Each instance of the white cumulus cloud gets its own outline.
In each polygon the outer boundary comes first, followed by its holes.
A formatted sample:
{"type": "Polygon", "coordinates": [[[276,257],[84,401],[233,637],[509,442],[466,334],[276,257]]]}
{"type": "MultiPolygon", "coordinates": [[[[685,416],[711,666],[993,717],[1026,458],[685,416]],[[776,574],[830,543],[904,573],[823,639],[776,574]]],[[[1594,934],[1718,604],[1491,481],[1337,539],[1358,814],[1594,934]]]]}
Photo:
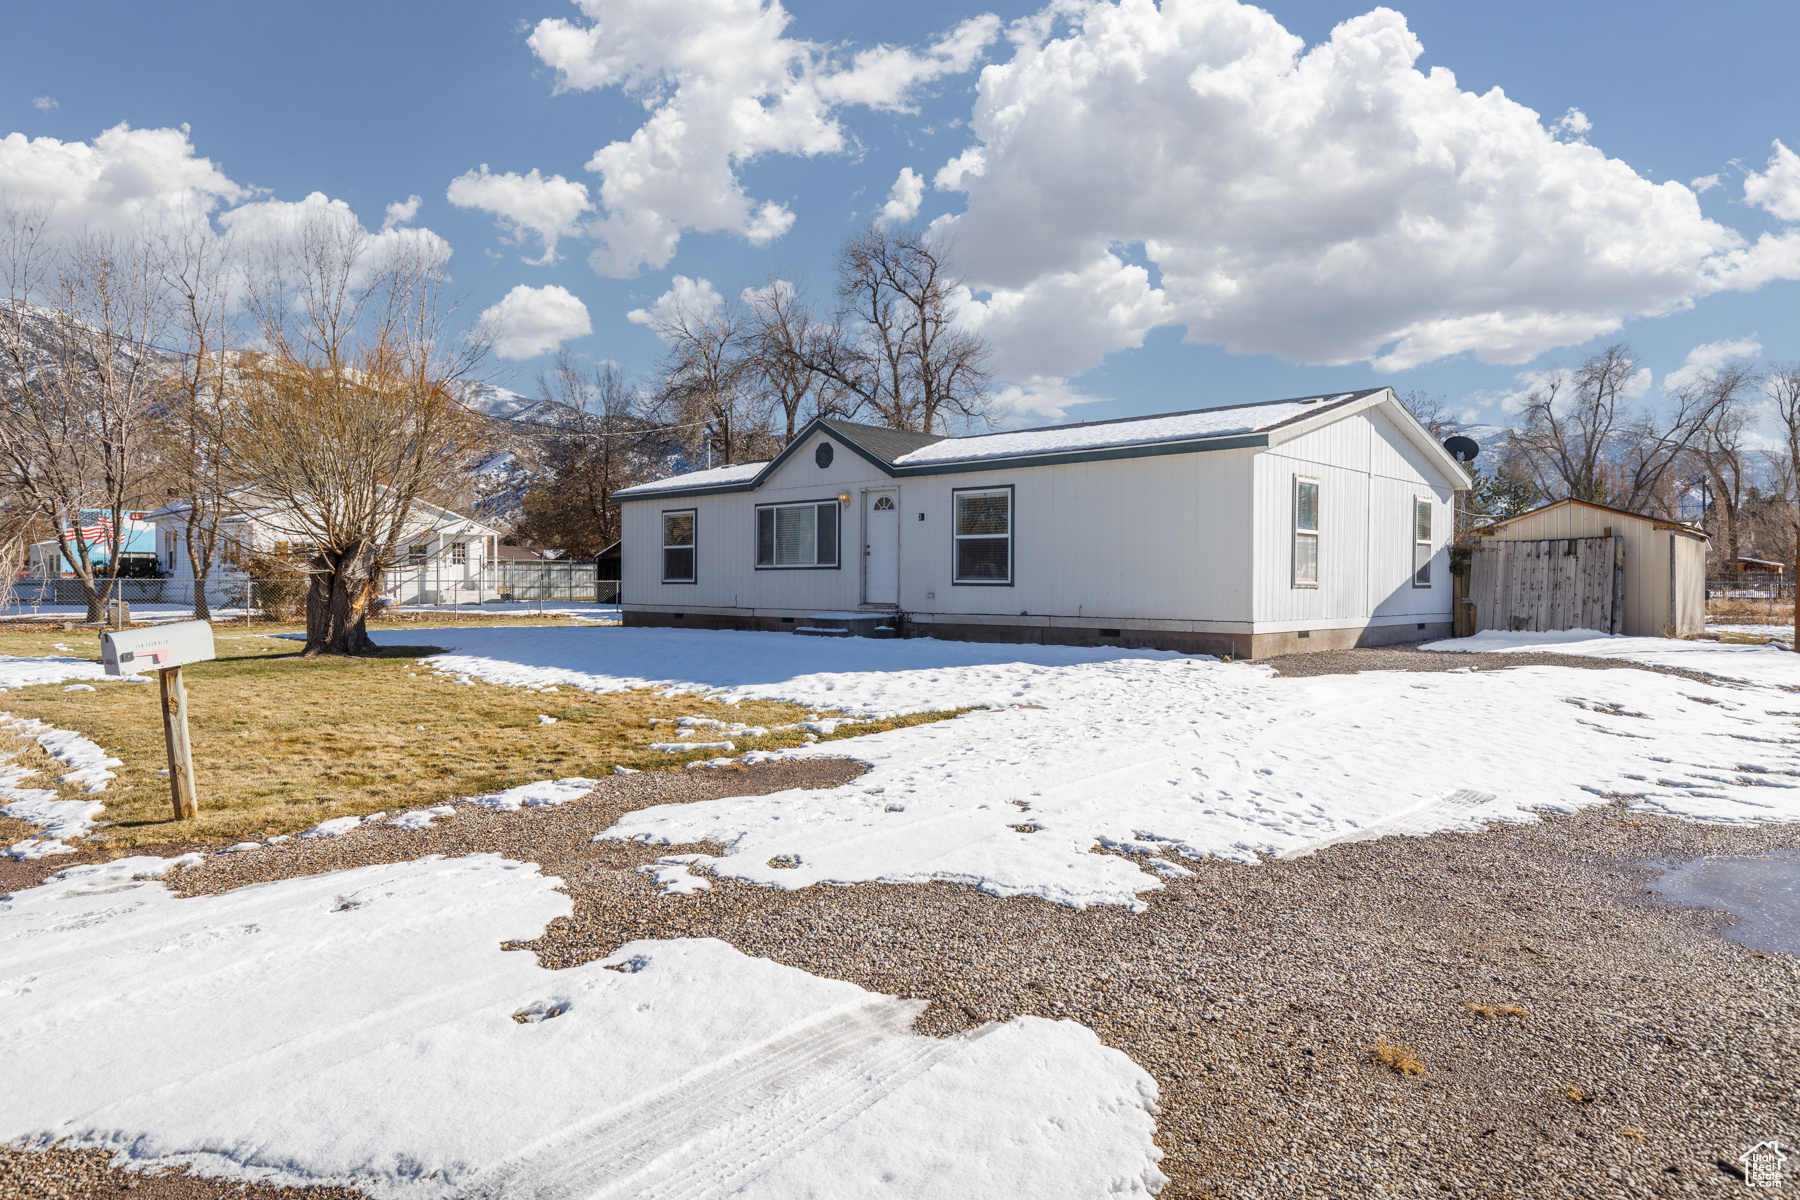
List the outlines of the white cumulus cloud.
{"type": "Polygon", "coordinates": [[[724,299],[711,282],[704,278],[696,279],[677,274],[672,279],[670,289],[662,294],[649,308],[634,309],[627,313],[627,321],[655,328],[669,324],[681,317],[703,320],[712,316],[723,306],[724,299]]]}
{"type": "Polygon", "coordinates": [[[1682,366],[1665,374],[1662,390],[1671,394],[1734,359],[1759,357],[1763,346],[1754,334],[1745,338],[1706,343],[1696,347],[1688,353],[1682,366]]]}
{"type": "MultiPolygon", "coordinates": [[[[1319,365],[1367,361],[1391,371],[1461,353],[1515,364],[1617,330],[1628,317],[1673,312],[1712,292],[1800,276],[1800,233],[1764,234],[1756,243],[1701,214],[1695,192],[1676,182],[1654,183],[1580,138],[1588,119],[1573,110],[1551,124],[1498,91],[1464,92],[1447,69],[1418,70],[1422,46],[1398,13],[1383,7],[1345,22],[1310,50],[1265,10],[1228,0],[1166,0],[1161,4],[1073,0],[1012,27],[1013,58],[983,68],[971,126],[976,142],[936,174],[937,185],[967,192],[966,212],[933,224],[956,233],[965,275],[984,296],[969,311],[995,345],[994,369],[1004,377],[1073,376],[1164,325],[1185,326],[1187,339],[1319,365]]],[[[1786,191],[1769,182],[1758,194],[1778,215],[1789,212],[1786,191]]]]}
{"type": "Polygon", "coordinates": [[[385,217],[382,227],[384,231],[409,224],[416,216],[422,204],[422,197],[414,193],[404,201],[390,203],[386,206],[385,217]]]}
{"type": "Polygon", "coordinates": [[[493,174],[485,163],[450,182],[446,197],[457,207],[474,208],[495,214],[511,240],[520,241],[529,233],[540,239],[544,251],[539,258],[524,260],[533,266],[555,263],[558,238],[580,232],[580,218],[592,208],[587,185],[558,175],[543,177],[536,168],[523,175],[513,172],[493,174]]]}
{"type": "Polygon", "coordinates": [[[922,51],[880,45],[860,51],[844,63],[829,46],[785,36],[791,17],[777,0],[576,0],[583,20],[547,19],[537,24],[527,44],[557,74],[560,89],[621,88],[642,101],[649,116],[630,138],[599,148],[586,166],[600,176],[599,215],[587,232],[600,243],[588,260],[598,273],[620,278],[669,263],[684,231],[733,233],[760,247],[785,234],[796,217],[782,202],[751,197],[738,175],[745,165],[770,154],[809,156],[842,152],[851,145],[836,112],[846,105],[905,111],[921,84],[971,69],[1000,30],[993,15],[971,18],[922,51]]]}
{"type": "Polygon", "coordinates": [[[539,287],[517,285],[500,302],[481,313],[481,322],[494,336],[494,351],[499,357],[514,360],[530,358],[557,350],[566,342],[592,333],[588,310],[580,299],[559,285],[539,287]]]}
{"type": "Polygon", "coordinates": [[[32,101],[33,107],[42,112],[51,112],[59,107],[59,102],[51,96],[45,95],[36,97],[32,101]]]}
{"type": "Polygon", "coordinates": [[[1800,157],[1778,140],[1773,143],[1773,149],[1764,173],[1749,172],[1745,181],[1745,201],[1762,208],[1783,221],[1800,222],[1800,157]]]}
{"type": "Polygon", "coordinates": [[[65,234],[90,229],[127,233],[144,226],[206,213],[249,196],[250,190],[232,181],[212,160],[198,156],[185,128],[134,129],[123,123],[102,132],[89,143],[44,137],[29,139],[16,131],[0,139],[0,188],[9,204],[51,211],[52,228],[65,234]]]}
{"type": "MultiPolygon", "coordinates": [[[[1523,412],[1534,393],[1546,391],[1553,385],[1557,388],[1558,401],[1553,407],[1558,411],[1564,411],[1567,404],[1572,404],[1576,396],[1576,371],[1567,367],[1555,367],[1544,370],[1522,372],[1515,376],[1516,389],[1496,395],[1481,393],[1472,398],[1483,404],[1495,404],[1510,415],[1523,412]]],[[[1633,373],[1620,390],[1626,399],[1636,399],[1646,394],[1653,384],[1654,376],[1651,368],[1643,367],[1633,373]]]]}
{"type": "Polygon", "coordinates": [[[901,170],[889,194],[887,201],[877,215],[878,224],[889,225],[910,221],[918,214],[923,196],[925,183],[924,178],[907,166],[901,170]]]}

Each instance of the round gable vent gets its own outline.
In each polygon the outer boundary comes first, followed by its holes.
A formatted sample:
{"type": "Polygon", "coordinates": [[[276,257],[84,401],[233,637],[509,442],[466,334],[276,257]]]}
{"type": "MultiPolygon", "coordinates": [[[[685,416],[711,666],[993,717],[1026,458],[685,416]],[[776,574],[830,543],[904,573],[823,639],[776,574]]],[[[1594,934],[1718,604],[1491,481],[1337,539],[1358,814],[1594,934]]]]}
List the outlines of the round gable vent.
{"type": "Polygon", "coordinates": [[[815,461],[819,468],[826,468],[830,466],[834,457],[834,448],[830,442],[826,441],[819,444],[815,451],[815,461]]]}

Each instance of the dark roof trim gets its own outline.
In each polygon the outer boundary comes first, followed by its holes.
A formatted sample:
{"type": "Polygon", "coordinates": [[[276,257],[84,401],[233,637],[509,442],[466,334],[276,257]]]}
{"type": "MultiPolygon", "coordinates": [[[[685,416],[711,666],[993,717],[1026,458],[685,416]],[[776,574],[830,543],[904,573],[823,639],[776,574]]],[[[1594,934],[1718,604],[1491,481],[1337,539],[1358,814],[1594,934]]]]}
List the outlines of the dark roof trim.
{"type": "MultiPolygon", "coordinates": [[[[914,467],[892,467],[848,440],[840,438],[844,444],[891,477],[900,478],[1031,468],[1117,459],[1129,459],[1268,446],[1268,434],[1259,432],[1201,439],[965,461],[914,467]]],[[[619,496],[619,503],[656,499],[696,497],[756,490],[789,452],[785,451],[753,479],[734,483],[693,488],[665,489],[639,496],[619,496]]],[[[790,450],[803,439],[798,434],[790,450]]]]}

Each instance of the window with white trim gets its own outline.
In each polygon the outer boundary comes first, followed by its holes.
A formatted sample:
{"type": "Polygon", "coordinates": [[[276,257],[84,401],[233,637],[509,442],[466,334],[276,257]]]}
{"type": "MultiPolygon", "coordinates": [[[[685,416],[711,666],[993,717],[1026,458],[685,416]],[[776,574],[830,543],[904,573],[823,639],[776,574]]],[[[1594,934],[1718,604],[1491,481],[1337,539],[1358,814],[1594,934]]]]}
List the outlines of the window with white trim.
{"type": "Polygon", "coordinates": [[[467,542],[458,541],[451,544],[451,562],[455,565],[467,565],[467,542]]]}
{"type": "Polygon", "coordinates": [[[758,506],[756,510],[756,568],[834,568],[838,565],[839,503],[834,499],[796,504],[758,506]]]}
{"type": "Polygon", "coordinates": [[[429,557],[429,546],[425,544],[413,544],[408,547],[408,559],[409,565],[424,565],[429,557]]]}
{"type": "Polygon", "coordinates": [[[1413,504],[1414,569],[1413,586],[1422,588],[1431,587],[1431,562],[1434,551],[1432,533],[1433,499],[1429,497],[1415,497],[1413,504]]]}
{"type": "Polygon", "coordinates": [[[1007,585],[1012,582],[1012,529],[1011,522],[1012,488],[955,490],[953,496],[954,582],[958,584],[1007,585]]]}
{"type": "Polygon", "coordinates": [[[1316,588],[1319,582],[1319,483],[1317,479],[1296,475],[1294,479],[1293,502],[1292,574],[1294,587],[1316,588]]]}
{"type": "Polygon", "coordinates": [[[665,511],[662,515],[663,583],[693,583],[695,578],[696,526],[696,509],[665,511]]]}

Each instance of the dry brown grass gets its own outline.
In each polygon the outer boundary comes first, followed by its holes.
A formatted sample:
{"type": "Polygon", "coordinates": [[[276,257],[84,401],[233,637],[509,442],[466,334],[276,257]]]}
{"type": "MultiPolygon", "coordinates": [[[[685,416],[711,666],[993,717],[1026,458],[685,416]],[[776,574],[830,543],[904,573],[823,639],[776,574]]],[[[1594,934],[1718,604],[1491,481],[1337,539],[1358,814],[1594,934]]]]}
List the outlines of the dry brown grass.
{"type": "Polygon", "coordinates": [[[1369,1051],[1370,1060],[1380,1066],[1385,1067],[1403,1076],[1427,1074],[1426,1066],[1411,1049],[1382,1038],[1369,1051]]]}
{"type": "MultiPolygon", "coordinates": [[[[791,704],[747,701],[729,708],[698,696],[664,697],[648,690],[600,695],[566,688],[550,694],[441,679],[415,660],[430,651],[430,629],[419,630],[419,646],[386,649],[378,659],[297,659],[295,642],[219,628],[217,661],[185,668],[200,814],[190,822],[172,821],[167,781],[156,774],[167,766],[155,686],[106,682],[93,691],[64,692],[60,683],[20,689],[0,697],[4,709],[82,733],[125,762],[102,799],[110,845],[122,847],[170,841],[225,843],[305,829],[325,819],[415,807],[548,778],[609,773],[615,767],[679,770],[686,762],[716,757],[717,750],[666,754],[647,746],[676,740],[671,726],[650,721],[697,715],[771,728],[804,719],[809,710],[791,704]],[[539,724],[539,713],[556,718],[555,724],[539,724]]],[[[93,633],[0,634],[0,654],[51,654],[57,642],[97,657],[93,633]]],[[[804,733],[794,729],[757,738],[702,733],[695,741],[731,737],[737,752],[803,745],[804,733]]],[[[819,740],[832,740],[942,719],[948,712],[855,724],[819,740]]],[[[27,742],[19,762],[42,771],[30,784],[47,787],[64,768],[27,742]]]]}
{"type": "Polygon", "coordinates": [[[1707,617],[1710,622],[1725,624],[1783,624],[1792,626],[1794,619],[1794,604],[1792,600],[1777,601],[1773,605],[1766,599],[1730,597],[1718,597],[1707,601],[1707,617]]]}

